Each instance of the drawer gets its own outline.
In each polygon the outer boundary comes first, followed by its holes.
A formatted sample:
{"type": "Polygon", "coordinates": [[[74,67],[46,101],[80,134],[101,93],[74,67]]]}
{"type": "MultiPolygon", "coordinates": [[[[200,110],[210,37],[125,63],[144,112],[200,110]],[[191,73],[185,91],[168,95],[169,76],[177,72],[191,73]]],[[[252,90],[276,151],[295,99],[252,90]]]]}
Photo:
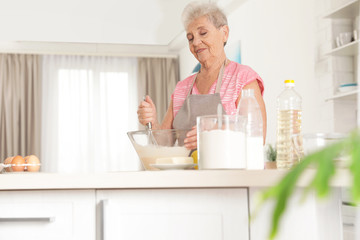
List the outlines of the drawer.
{"type": "Polygon", "coordinates": [[[341,210],[342,212],[342,216],[346,216],[354,218],[357,216],[357,212],[360,212],[360,207],[353,206],[349,205],[342,204],[341,210]]]}
{"type": "Polygon", "coordinates": [[[341,206],[342,216],[343,232],[344,240],[355,240],[356,238],[356,231],[358,227],[359,229],[358,223],[359,225],[359,219],[357,219],[359,216],[360,211],[360,207],[358,207],[347,205],[343,205],[341,206]]]}
{"type": "Polygon", "coordinates": [[[86,239],[95,240],[95,191],[69,191],[60,190],[56,191],[0,191],[0,240],[28,240],[69,239],[78,240],[86,239]]]}
{"type": "Polygon", "coordinates": [[[35,239],[71,239],[73,228],[73,221],[72,214],[74,210],[73,207],[72,202],[64,202],[38,203],[31,202],[27,203],[1,203],[0,222],[1,239],[24,239],[27,235],[35,239]]]}

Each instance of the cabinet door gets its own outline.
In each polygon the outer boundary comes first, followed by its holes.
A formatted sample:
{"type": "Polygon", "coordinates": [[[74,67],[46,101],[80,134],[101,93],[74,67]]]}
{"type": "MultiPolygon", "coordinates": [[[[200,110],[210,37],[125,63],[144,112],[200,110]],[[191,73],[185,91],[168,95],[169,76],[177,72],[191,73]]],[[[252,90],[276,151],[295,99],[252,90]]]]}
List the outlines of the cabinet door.
{"type": "Polygon", "coordinates": [[[66,191],[58,190],[54,191],[0,191],[0,240],[21,240],[25,239],[30,240],[46,240],[50,239],[54,240],[58,239],[91,240],[95,240],[95,191],[66,191]]]}
{"type": "Polygon", "coordinates": [[[98,191],[97,195],[98,199],[100,220],[98,240],[117,240],[124,239],[141,240],[145,239],[150,240],[166,240],[170,239],[175,240],[195,240],[204,239],[208,240],[231,239],[249,239],[248,216],[247,189],[166,189],[144,190],[110,190],[98,191]]]}
{"type": "Polygon", "coordinates": [[[343,232],[344,239],[342,240],[351,240],[360,239],[360,225],[359,227],[360,221],[360,207],[359,207],[348,205],[343,204],[341,207],[342,216],[343,232]]]}
{"type": "MultiPolygon", "coordinates": [[[[318,199],[314,193],[309,193],[305,199],[304,196],[304,188],[297,188],[294,191],[288,202],[284,213],[279,223],[278,234],[275,239],[280,240],[332,240],[342,240],[341,225],[340,207],[341,201],[341,193],[339,189],[333,189],[330,195],[325,199],[318,199]]],[[[250,225],[251,239],[254,240],[261,240],[268,239],[272,222],[272,216],[274,208],[274,201],[268,201],[259,209],[257,205],[260,193],[266,189],[262,188],[250,188],[249,193],[250,213],[256,213],[256,216],[252,220],[250,225]]]]}

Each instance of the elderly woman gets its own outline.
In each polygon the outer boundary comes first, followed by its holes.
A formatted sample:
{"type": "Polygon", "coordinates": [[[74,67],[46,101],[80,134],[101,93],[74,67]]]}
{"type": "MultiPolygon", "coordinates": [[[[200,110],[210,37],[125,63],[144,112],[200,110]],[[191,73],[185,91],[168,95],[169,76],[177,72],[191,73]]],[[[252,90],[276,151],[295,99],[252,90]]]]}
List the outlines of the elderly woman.
{"type": "Polygon", "coordinates": [[[264,140],[266,132],[266,114],[265,105],[262,96],[264,89],[263,81],[256,72],[249,67],[229,60],[226,56],[224,49],[229,35],[229,29],[226,16],[214,3],[190,3],[184,10],[182,16],[190,51],[201,65],[200,71],[196,74],[190,76],[178,83],[171,98],[171,102],[163,121],[160,125],[156,117],[156,107],[149,96],[141,102],[138,108],[138,116],[140,123],[144,125],[151,122],[154,129],[190,129],[185,140],[185,146],[190,149],[195,149],[197,145],[196,122],[196,117],[204,115],[216,114],[218,104],[222,103],[223,111],[230,115],[236,114],[237,106],[241,97],[241,89],[254,89],[255,96],[260,107],[262,114],[264,131],[264,140]]]}

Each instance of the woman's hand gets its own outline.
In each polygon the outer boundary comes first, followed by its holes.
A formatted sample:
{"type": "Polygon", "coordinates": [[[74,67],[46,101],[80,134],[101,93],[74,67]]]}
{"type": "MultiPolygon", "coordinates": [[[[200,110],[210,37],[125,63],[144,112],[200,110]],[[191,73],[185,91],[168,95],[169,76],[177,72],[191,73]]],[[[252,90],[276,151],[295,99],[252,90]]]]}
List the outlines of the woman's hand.
{"type": "Polygon", "coordinates": [[[159,125],[157,119],[156,109],[155,105],[152,100],[149,96],[146,96],[145,100],[140,103],[138,107],[138,112],[137,110],[138,118],[139,122],[143,125],[145,125],[150,122],[152,123],[152,127],[155,129],[157,129],[159,125]]]}
{"type": "Polygon", "coordinates": [[[187,134],[185,140],[184,139],[185,147],[192,150],[197,148],[197,129],[195,125],[187,134]]]}

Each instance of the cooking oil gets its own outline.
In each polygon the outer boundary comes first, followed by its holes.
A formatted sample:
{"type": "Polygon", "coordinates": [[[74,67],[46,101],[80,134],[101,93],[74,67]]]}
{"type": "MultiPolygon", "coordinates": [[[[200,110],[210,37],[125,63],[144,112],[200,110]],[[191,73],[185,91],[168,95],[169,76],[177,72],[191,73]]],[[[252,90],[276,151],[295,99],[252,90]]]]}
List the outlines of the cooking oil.
{"type": "Polygon", "coordinates": [[[279,110],[277,114],[277,142],[276,146],[277,150],[277,168],[284,169],[290,168],[297,163],[302,155],[303,150],[302,149],[301,121],[301,110],[279,110]]]}
{"type": "Polygon", "coordinates": [[[277,137],[276,142],[277,158],[276,160],[278,169],[287,169],[298,163],[303,155],[301,128],[302,111],[301,110],[301,98],[299,94],[294,90],[294,80],[285,80],[285,88],[282,93],[278,96],[277,101],[277,137]]]}

